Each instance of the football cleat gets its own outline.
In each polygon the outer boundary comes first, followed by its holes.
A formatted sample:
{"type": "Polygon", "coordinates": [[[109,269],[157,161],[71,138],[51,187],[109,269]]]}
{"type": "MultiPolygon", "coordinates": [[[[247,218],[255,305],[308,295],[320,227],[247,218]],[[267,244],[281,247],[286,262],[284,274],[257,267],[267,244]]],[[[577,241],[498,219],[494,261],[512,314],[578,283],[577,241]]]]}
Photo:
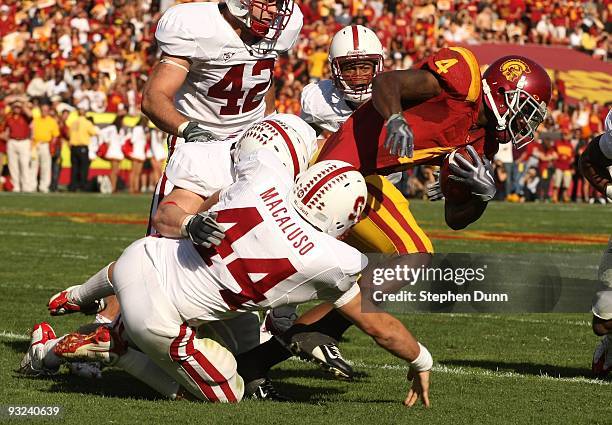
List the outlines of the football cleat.
{"type": "Polygon", "coordinates": [[[42,322],[34,326],[30,345],[20,364],[18,372],[25,375],[38,376],[52,375],[58,372],[59,368],[49,368],[44,365],[44,358],[47,353],[45,349],[45,345],[48,341],[56,338],[55,332],[49,324],[45,322],[42,322]]]}
{"type": "Polygon", "coordinates": [[[269,378],[259,378],[245,384],[245,390],[244,394],[249,398],[263,400],[282,402],[288,402],[292,401],[291,399],[278,393],[269,378]]]}
{"type": "Polygon", "coordinates": [[[84,362],[98,361],[105,365],[113,365],[121,355],[125,353],[127,349],[127,343],[123,341],[116,335],[112,333],[109,327],[103,325],[98,327],[95,331],[89,334],[72,333],[67,335],[58,342],[54,349],[54,353],[58,356],[70,362],[84,362]]]}
{"type": "Polygon", "coordinates": [[[103,299],[97,300],[90,304],[84,306],[80,306],[69,299],[68,294],[72,289],[77,287],[80,285],[74,285],[52,296],[49,301],[48,306],[49,311],[52,316],[56,316],[80,312],[84,314],[94,314],[100,312],[106,307],[103,299]]]}
{"type": "Polygon", "coordinates": [[[602,378],[606,377],[612,369],[612,349],[609,336],[605,335],[601,340],[596,347],[593,356],[592,365],[592,369],[593,375],[597,377],[602,378]]]}
{"type": "Polygon", "coordinates": [[[352,379],[354,372],[352,368],[342,356],[335,340],[329,336],[316,332],[303,332],[292,335],[289,347],[290,351],[295,355],[305,360],[314,362],[318,364],[337,378],[340,379],[352,379]]]}

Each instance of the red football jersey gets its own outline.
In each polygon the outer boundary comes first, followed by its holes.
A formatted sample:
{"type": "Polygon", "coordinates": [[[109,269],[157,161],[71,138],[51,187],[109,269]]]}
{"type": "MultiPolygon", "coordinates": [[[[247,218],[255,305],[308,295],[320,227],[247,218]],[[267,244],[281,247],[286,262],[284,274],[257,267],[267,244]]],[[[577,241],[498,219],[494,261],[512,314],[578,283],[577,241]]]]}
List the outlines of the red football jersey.
{"type": "Polygon", "coordinates": [[[341,160],[351,163],[364,174],[378,173],[383,174],[396,170],[419,164],[439,164],[442,157],[447,153],[458,147],[473,143],[479,154],[493,155],[496,151],[497,143],[487,141],[487,150],[484,141],[484,131],[477,126],[478,114],[482,103],[481,76],[479,66],[472,52],[467,49],[459,47],[444,48],[415,67],[430,71],[437,77],[442,89],[441,94],[424,102],[406,107],[403,113],[414,134],[414,157],[410,158],[390,155],[384,145],[387,134],[384,120],[371,101],[365,103],[353,113],[340,129],[327,140],[317,157],[317,161],[328,160],[341,160]]]}

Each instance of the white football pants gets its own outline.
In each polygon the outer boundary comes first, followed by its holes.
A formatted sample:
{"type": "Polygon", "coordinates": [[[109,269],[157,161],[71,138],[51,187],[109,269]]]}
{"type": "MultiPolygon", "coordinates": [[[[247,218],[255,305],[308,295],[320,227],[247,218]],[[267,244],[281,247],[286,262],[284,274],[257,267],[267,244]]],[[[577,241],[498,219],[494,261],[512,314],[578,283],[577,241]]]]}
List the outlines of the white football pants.
{"type": "Polygon", "coordinates": [[[237,373],[237,363],[231,352],[213,339],[196,337],[196,330],[186,324],[181,318],[177,310],[167,299],[160,286],[158,274],[144,248],[144,239],[140,239],[127,248],[116,263],[113,272],[113,285],[121,307],[121,316],[129,338],[161,368],[177,382],[199,399],[214,402],[237,402],[241,400],[244,392],[244,384],[242,379],[237,373]]]}

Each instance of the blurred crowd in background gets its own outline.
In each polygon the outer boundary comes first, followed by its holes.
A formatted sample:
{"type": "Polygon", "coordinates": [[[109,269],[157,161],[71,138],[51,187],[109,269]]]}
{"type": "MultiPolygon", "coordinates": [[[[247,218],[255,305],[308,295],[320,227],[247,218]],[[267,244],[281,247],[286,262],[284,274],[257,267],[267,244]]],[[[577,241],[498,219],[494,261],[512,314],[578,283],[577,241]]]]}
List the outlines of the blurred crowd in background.
{"type": "MultiPolygon", "coordinates": [[[[69,190],[89,190],[89,161],[98,156],[111,162],[111,181],[101,180],[102,189],[112,192],[124,186],[134,193],[150,189],[163,165],[163,137],[139,118],[127,123],[123,116],[139,117],[140,91],[159,54],[154,38],[156,23],[164,10],[176,2],[161,0],[3,0],[0,8],[0,164],[8,163],[4,170],[0,188],[24,191],[52,191],[58,189],[62,144],[70,147],[72,168],[69,190]],[[115,132],[94,126],[89,113],[112,113],[115,132]],[[120,179],[119,162],[124,159],[132,161],[132,173],[120,179]],[[8,140],[31,140],[27,149],[8,140]]],[[[299,94],[307,83],[329,77],[327,51],[331,38],[337,30],[351,23],[366,25],[376,31],[386,50],[385,69],[405,69],[440,48],[451,44],[495,41],[509,43],[533,43],[570,46],[605,62],[611,58],[609,35],[612,29],[612,0],[595,1],[509,0],[297,0],[305,19],[302,37],[289,55],[276,61],[277,111],[300,114],[299,94]]],[[[548,119],[541,129],[538,140],[519,153],[506,145],[496,157],[495,168],[499,183],[498,198],[513,201],[539,200],[600,202],[576,169],[576,160],[591,136],[603,130],[603,122],[609,106],[582,100],[576,104],[568,103],[563,80],[556,74],[553,79],[555,96],[548,119]]],[[[400,186],[407,196],[423,197],[425,185],[434,178],[431,167],[421,167],[405,174],[400,186]]]]}

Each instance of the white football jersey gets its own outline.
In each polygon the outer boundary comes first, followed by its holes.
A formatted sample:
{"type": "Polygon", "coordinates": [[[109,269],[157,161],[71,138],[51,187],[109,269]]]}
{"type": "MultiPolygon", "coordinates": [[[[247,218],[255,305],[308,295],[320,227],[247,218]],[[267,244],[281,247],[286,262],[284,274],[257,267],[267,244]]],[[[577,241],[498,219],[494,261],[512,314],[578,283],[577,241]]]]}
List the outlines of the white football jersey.
{"type": "Polygon", "coordinates": [[[360,292],[355,278],[367,263],[367,259],[357,250],[312,227],[299,216],[286,200],[294,180],[274,154],[266,150],[259,150],[236,167],[236,182],[221,192],[219,203],[212,208],[218,213],[217,221],[226,228],[226,236],[219,247],[212,249],[197,248],[187,239],[146,238],[146,250],[158,271],[162,288],[184,319],[193,326],[234,316],[237,312],[263,310],[287,304],[297,304],[316,299],[334,301],[337,307],[343,305],[360,292]]]}
{"type": "Polygon", "coordinates": [[[340,90],[339,91],[331,80],[322,80],[315,83],[311,83],[304,87],[301,96],[301,118],[310,124],[314,124],[319,127],[332,132],[336,132],[339,128],[349,117],[354,111],[344,99],[340,90]]]}
{"type": "Polygon", "coordinates": [[[184,83],[175,96],[175,105],[177,110],[191,119],[197,121],[217,135],[222,138],[248,125],[264,115],[265,109],[264,97],[271,84],[275,60],[279,54],[288,50],[296,43],[303,23],[303,17],[299,7],[295,5],[287,26],[273,44],[263,41],[253,46],[246,46],[220,12],[218,3],[197,2],[180,4],[168,9],[159,21],[156,32],[156,38],[162,51],[169,55],[185,57],[191,60],[190,70],[184,83]],[[265,53],[259,48],[266,48],[265,53]]]}
{"type": "Polygon", "coordinates": [[[608,159],[612,159],[612,108],[608,113],[604,125],[604,132],[599,141],[599,145],[602,152],[608,159]]]}

